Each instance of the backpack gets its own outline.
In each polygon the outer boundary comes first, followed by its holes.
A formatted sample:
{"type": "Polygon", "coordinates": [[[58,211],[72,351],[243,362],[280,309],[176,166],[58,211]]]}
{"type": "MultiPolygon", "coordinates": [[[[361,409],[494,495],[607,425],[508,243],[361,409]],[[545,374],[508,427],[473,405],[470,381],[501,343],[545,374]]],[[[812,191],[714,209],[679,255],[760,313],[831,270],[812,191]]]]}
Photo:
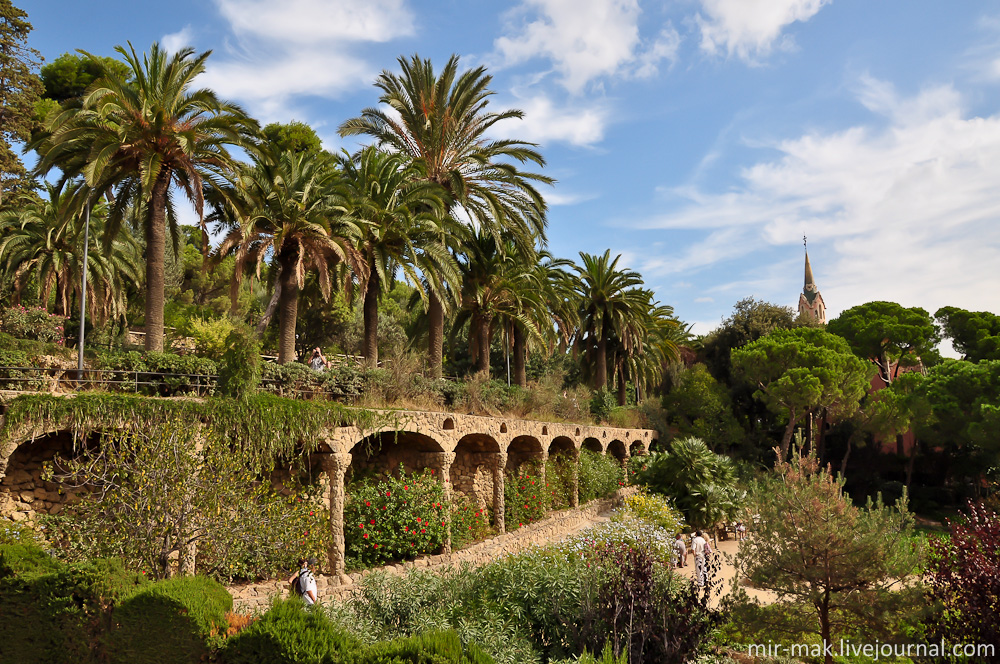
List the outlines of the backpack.
{"type": "Polygon", "coordinates": [[[299,596],[304,596],[310,583],[314,579],[312,572],[308,569],[304,569],[299,572],[299,574],[295,584],[295,590],[299,596]]]}

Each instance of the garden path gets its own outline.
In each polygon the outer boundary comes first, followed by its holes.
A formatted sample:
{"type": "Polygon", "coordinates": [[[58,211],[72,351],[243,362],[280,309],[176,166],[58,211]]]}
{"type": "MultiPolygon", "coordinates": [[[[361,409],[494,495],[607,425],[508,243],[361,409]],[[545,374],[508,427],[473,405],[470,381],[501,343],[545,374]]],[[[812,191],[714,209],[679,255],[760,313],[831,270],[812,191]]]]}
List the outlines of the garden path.
{"type": "MultiPolygon", "coordinates": [[[[740,544],[734,540],[725,540],[712,544],[715,551],[721,552],[722,565],[719,573],[722,581],[720,597],[713,598],[713,604],[717,604],[720,598],[730,593],[732,580],[737,574],[733,563],[740,544]]],[[[744,585],[743,588],[751,598],[757,599],[764,604],[772,604],[778,599],[774,592],[754,588],[744,585]]],[[[687,578],[694,578],[694,555],[689,555],[688,565],[676,571],[687,578]]]]}

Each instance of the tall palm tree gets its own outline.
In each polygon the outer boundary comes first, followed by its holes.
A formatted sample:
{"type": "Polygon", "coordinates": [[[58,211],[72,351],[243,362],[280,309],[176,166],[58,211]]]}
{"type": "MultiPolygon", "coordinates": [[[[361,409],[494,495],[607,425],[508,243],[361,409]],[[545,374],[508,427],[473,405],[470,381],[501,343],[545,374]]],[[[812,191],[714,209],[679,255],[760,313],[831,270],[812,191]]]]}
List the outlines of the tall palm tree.
{"type": "Polygon", "coordinates": [[[648,315],[649,303],[649,292],[641,288],[642,282],[641,276],[637,272],[617,269],[620,255],[611,260],[609,250],[600,256],[580,252],[582,266],[575,266],[578,273],[577,295],[580,306],[579,315],[580,327],[577,334],[577,345],[586,351],[588,362],[585,366],[594,375],[594,387],[601,390],[607,386],[608,374],[609,347],[616,339],[633,347],[641,337],[644,319],[648,315]]]}
{"type": "Polygon", "coordinates": [[[264,150],[251,164],[240,168],[229,184],[220,188],[226,212],[214,215],[227,233],[216,252],[217,257],[233,253],[237,259],[233,279],[240,279],[248,261],[255,265],[258,277],[263,262],[272,258],[278,267],[276,284],[279,315],[279,364],[296,360],[295,335],[299,292],[304,285],[307,270],[315,270],[323,297],[329,297],[333,280],[330,267],[343,263],[362,276],[367,276],[355,245],[361,230],[335,206],[332,191],[338,174],[329,162],[313,154],[287,151],[276,156],[264,150]]]}
{"type": "Polygon", "coordinates": [[[204,71],[209,51],[195,57],[193,49],[183,49],[171,55],[154,42],[149,52],[140,58],[133,47],[116,47],[128,66],[127,73],[108,67],[100,58],[85,52],[102,74],[88,89],[80,101],[51,116],[45,128],[30,145],[41,154],[35,172],[42,176],[57,166],[66,178],[81,176],[97,194],[108,194],[114,201],[108,217],[107,236],[116,236],[126,213],[131,212],[142,226],[146,242],[146,301],[145,305],[146,351],[163,349],[164,259],[167,226],[177,224],[173,212],[172,187],[179,189],[194,205],[200,218],[203,211],[203,183],[213,184],[220,175],[233,170],[234,161],[225,146],[243,144],[258,125],[237,106],[220,100],[208,89],[191,89],[195,78],[204,71]]]}
{"type": "Polygon", "coordinates": [[[96,205],[91,214],[87,262],[83,263],[85,235],[83,206],[87,189],[78,183],[69,183],[62,187],[51,184],[46,185],[47,199],[39,200],[26,197],[26,204],[13,207],[0,216],[0,268],[13,285],[15,303],[19,301],[21,294],[31,277],[35,276],[40,287],[40,299],[46,310],[54,292],[54,313],[68,317],[79,300],[81,276],[87,270],[88,292],[88,310],[95,321],[102,325],[107,320],[124,316],[126,310],[125,293],[127,284],[141,281],[141,255],[137,242],[127,233],[112,239],[109,245],[102,247],[100,241],[105,231],[107,210],[105,205],[96,205]]]}
{"type": "Polygon", "coordinates": [[[345,152],[338,160],[341,173],[333,201],[358,225],[361,234],[358,247],[366,267],[367,279],[363,286],[364,343],[363,354],[372,366],[378,363],[378,303],[383,293],[391,289],[398,268],[425,302],[431,293],[440,298],[445,283],[458,283],[460,279],[456,262],[447,249],[446,235],[456,232],[455,221],[446,215],[442,189],[436,184],[422,178],[418,168],[406,155],[385,152],[370,145],[353,158],[345,152]]]}
{"type": "MultiPolygon", "coordinates": [[[[401,76],[384,70],[374,83],[382,92],[379,101],[391,109],[368,108],[358,117],[344,122],[339,129],[342,136],[365,135],[373,137],[379,145],[409,157],[423,170],[422,177],[441,186],[446,191],[449,214],[462,207],[468,217],[499,241],[501,231],[510,234],[522,249],[532,249],[537,238],[544,238],[546,203],[534,185],[554,182],[551,178],[535,173],[520,171],[518,164],[533,163],[544,167],[544,160],[533,144],[517,140],[490,140],[486,134],[500,121],[523,117],[523,112],[514,109],[488,113],[490,77],[483,66],[459,74],[458,57],[453,55],[438,75],[430,61],[414,55],[409,58],[400,57],[401,76]]],[[[432,290],[426,304],[430,321],[428,357],[429,373],[440,377],[443,351],[444,301],[432,290]]]]}

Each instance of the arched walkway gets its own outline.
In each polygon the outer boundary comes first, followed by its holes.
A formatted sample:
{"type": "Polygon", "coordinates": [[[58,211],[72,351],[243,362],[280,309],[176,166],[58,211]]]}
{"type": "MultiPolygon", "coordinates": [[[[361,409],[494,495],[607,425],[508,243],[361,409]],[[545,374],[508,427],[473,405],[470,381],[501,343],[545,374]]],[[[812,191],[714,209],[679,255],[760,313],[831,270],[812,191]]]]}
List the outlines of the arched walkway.
{"type": "Polygon", "coordinates": [[[494,475],[498,462],[500,447],[495,439],[485,434],[470,434],[460,439],[455,449],[455,460],[451,467],[450,478],[453,490],[467,496],[480,508],[492,507],[494,502],[494,475]]]}

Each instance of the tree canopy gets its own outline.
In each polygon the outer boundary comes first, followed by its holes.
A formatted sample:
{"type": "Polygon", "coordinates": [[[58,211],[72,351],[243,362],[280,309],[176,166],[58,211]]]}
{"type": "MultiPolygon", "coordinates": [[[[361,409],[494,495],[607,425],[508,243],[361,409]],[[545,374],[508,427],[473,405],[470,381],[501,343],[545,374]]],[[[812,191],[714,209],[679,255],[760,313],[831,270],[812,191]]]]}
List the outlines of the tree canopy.
{"type": "Polygon", "coordinates": [[[27,38],[33,27],[26,19],[27,14],[15,6],[8,0],[0,0],[0,205],[8,193],[26,187],[27,171],[11,143],[25,143],[30,139],[35,120],[35,107],[43,88],[41,81],[35,71],[41,56],[36,50],[27,46],[27,38]]]}
{"type": "Polygon", "coordinates": [[[955,349],[964,354],[964,359],[975,362],[982,360],[1000,360],[1000,316],[989,312],[972,312],[954,307],[941,307],[934,315],[943,328],[945,336],[951,339],[955,349]]]}
{"type": "Polygon", "coordinates": [[[69,53],[65,53],[41,68],[41,78],[44,88],[44,97],[61,103],[68,100],[82,97],[88,86],[101,76],[103,71],[110,71],[123,80],[128,80],[132,73],[126,64],[112,57],[90,56],[69,53]]]}

